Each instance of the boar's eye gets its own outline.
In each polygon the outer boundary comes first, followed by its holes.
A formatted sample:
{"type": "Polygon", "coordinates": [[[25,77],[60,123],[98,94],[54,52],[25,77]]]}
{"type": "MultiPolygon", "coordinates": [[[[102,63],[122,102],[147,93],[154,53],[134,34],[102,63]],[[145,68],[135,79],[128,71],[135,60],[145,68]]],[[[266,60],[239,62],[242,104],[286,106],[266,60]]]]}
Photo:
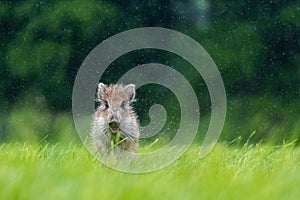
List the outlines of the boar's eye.
{"type": "Polygon", "coordinates": [[[101,105],[102,109],[106,110],[107,108],[108,110],[109,106],[107,101],[103,100],[101,105]]]}
{"type": "Polygon", "coordinates": [[[125,109],[125,101],[122,101],[120,107],[123,109],[125,109]]]}

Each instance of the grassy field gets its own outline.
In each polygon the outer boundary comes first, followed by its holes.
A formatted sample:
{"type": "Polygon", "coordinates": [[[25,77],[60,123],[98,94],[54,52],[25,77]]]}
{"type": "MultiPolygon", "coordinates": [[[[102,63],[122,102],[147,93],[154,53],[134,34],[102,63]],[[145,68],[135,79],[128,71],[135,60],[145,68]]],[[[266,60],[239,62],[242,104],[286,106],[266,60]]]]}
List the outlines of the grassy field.
{"type": "Polygon", "coordinates": [[[0,148],[0,199],[6,200],[17,199],[31,200],[36,199],[121,199],[236,199],[290,199],[299,199],[300,193],[300,148],[288,144],[280,146],[256,145],[246,145],[238,147],[234,145],[218,144],[210,154],[202,160],[197,157],[199,147],[193,146],[178,160],[172,165],[162,170],[146,174],[127,174],[113,170],[100,164],[80,145],[45,145],[23,144],[2,144],[0,148]]]}

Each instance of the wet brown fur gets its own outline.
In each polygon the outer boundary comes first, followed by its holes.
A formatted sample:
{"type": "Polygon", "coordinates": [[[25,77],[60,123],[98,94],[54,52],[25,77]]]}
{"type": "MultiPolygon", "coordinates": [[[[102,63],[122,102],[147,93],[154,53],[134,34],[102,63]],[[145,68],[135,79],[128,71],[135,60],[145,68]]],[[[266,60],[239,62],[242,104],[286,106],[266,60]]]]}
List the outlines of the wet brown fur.
{"type": "Polygon", "coordinates": [[[101,83],[98,86],[96,94],[96,101],[100,104],[93,117],[92,130],[91,134],[92,138],[93,145],[96,149],[97,152],[104,154],[111,151],[113,149],[119,154],[124,150],[132,152],[136,152],[138,147],[139,127],[137,117],[131,105],[131,103],[135,101],[135,86],[132,84],[127,85],[117,84],[107,86],[101,83]],[[116,134],[111,131],[108,125],[112,117],[116,117],[120,123],[120,128],[121,136],[120,141],[116,141],[116,134]],[[111,146],[121,141],[124,141],[116,146],[111,146]]]}

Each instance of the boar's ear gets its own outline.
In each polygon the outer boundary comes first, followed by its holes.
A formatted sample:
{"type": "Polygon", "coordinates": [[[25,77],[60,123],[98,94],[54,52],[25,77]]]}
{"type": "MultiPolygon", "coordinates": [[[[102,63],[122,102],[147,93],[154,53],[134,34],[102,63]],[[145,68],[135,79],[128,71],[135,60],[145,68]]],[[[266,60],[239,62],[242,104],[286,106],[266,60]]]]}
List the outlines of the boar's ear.
{"type": "Polygon", "coordinates": [[[106,85],[102,83],[99,83],[97,86],[96,93],[95,97],[96,95],[96,103],[98,101],[99,102],[101,100],[106,88],[106,85]]]}
{"type": "Polygon", "coordinates": [[[125,86],[125,91],[129,98],[129,101],[134,101],[135,99],[135,85],[133,84],[129,84],[125,86]]]}

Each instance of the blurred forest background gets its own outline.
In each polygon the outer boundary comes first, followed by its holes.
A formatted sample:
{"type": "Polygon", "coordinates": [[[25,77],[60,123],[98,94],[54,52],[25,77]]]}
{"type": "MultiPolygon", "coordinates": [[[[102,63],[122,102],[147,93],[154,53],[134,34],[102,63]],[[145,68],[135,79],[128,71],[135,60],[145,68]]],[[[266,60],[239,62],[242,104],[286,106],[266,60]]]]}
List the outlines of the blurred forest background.
{"type": "MultiPolygon", "coordinates": [[[[132,0],[128,1],[114,0],[95,1],[91,0],[60,1],[48,0],[42,1],[29,0],[25,1],[0,1],[0,36],[1,40],[0,57],[0,142],[17,141],[40,141],[61,142],[78,141],[71,114],[72,89],[76,73],[84,59],[92,49],[105,39],[122,31],[139,27],[150,26],[170,28],[186,34],[196,40],[207,50],[220,70],[226,89],[228,101],[227,116],[221,139],[227,141],[246,141],[252,133],[256,133],[251,140],[255,142],[262,141],[277,143],[292,141],[300,137],[300,0],[265,0],[257,1],[245,0],[241,1],[227,0],[163,0],[132,0]]],[[[207,89],[201,78],[189,64],[177,55],[157,50],[148,49],[129,53],[116,60],[108,70],[102,80],[113,83],[128,70],[138,64],[157,62],[172,66],[187,78],[195,90],[201,103],[201,126],[199,130],[200,139],[205,132],[210,118],[210,103],[207,89]]],[[[171,117],[167,118],[170,124],[165,126],[164,132],[172,131],[176,126],[178,118],[178,103],[166,88],[162,88],[156,85],[149,85],[149,88],[141,88],[137,91],[138,95],[137,110],[142,124],[146,124],[148,119],[147,113],[149,106],[154,102],[166,105],[171,117]]]]}

